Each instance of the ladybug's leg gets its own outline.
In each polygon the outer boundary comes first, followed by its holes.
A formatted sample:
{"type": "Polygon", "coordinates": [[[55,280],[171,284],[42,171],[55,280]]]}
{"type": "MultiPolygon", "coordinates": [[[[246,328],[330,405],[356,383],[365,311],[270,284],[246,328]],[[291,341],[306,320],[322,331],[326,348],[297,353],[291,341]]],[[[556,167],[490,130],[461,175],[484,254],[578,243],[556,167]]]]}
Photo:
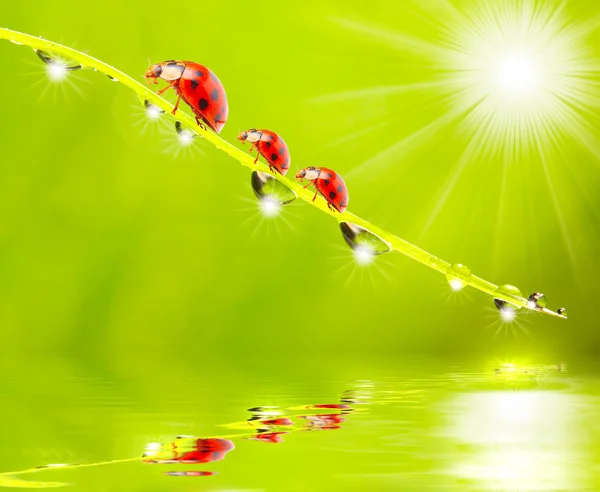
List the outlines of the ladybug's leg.
{"type": "Polygon", "coordinates": [[[254,161],[254,164],[257,164],[260,154],[260,153],[257,152],[257,155],[254,161]]]}
{"type": "Polygon", "coordinates": [[[315,190],[315,194],[312,200],[314,202],[316,200],[318,192],[318,190],[315,190]]]}
{"type": "Polygon", "coordinates": [[[157,93],[158,95],[162,95],[165,92],[170,88],[173,87],[170,84],[168,85],[162,89],[158,90],[157,93]]]}
{"type": "Polygon", "coordinates": [[[207,131],[207,129],[204,124],[203,124],[198,116],[197,115],[195,119],[197,123],[203,130],[207,131]]]}
{"type": "Polygon", "coordinates": [[[174,108],[171,113],[171,114],[175,115],[178,109],[179,104],[181,99],[181,95],[178,95],[178,97],[174,108]]]}

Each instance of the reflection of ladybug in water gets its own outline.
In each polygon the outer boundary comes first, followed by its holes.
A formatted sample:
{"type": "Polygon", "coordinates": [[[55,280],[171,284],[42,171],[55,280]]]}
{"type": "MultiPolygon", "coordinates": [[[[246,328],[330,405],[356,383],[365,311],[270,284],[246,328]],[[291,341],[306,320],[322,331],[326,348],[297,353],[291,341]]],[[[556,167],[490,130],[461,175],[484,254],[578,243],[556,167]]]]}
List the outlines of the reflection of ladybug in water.
{"type": "Polygon", "coordinates": [[[261,424],[265,425],[276,426],[292,426],[293,422],[288,418],[275,418],[277,419],[264,420],[260,420],[261,424]]]}
{"type": "Polygon", "coordinates": [[[247,439],[254,440],[269,443],[279,443],[283,442],[283,435],[288,434],[288,432],[263,432],[259,431],[254,437],[247,439]]]}
{"type": "Polygon", "coordinates": [[[313,184],[316,190],[313,199],[314,202],[318,193],[321,193],[327,202],[329,208],[334,209],[341,213],[345,211],[349,201],[348,191],[345,183],[341,177],[334,171],[330,169],[322,167],[308,167],[303,169],[296,174],[296,179],[300,181],[305,178],[311,182],[305,188],[313,184]]]}
{"type": "Polygon", "coordinates": [[[196,442],[195,446],[192,450],[181,453],[181,457],[176,455],[180,453],[175,454],[177,460],[183,463],[206,463],[221,460],[225,458],[225,455],[235,447],[232,441],[226,439],[210,438],[206,439],[198,438],[196,442]]]}
{"type": "Polygon", "coordinates": [[[312,415],[300,416],[298,417],[307,420],[307,427],[312,430],[316,429],[323,430],[331,430],[340,429],[343,422],[345,422],[345,418],[338,414],[319,414],[317,415],[312,415]]]}
{"type": "Polygon", "coordinates": [[[277,134],[269,130],[262,130],[250,129],[239,134],[238,139],[242,141],[247,141],[252,143],[250,150],[251,153],[255,147],[259,151],[254,162],[255,164],[258,160],[259,155],[262,155],[267,161],[271,170],[275,170],[285,176],[290,166],[290,154],[286,142],[277,134]]]}
{"type": "Polygon", "coordinates": [[[168,60],[151,66],[145,74],[146,79],[151,83],[157,83],[158,77],[166,81],[170,84],[157,92],[160,95],[173,86],[178,98],[172,114],[176,113],[181,99],[191,107],[196,117],[196,121],[200,125],[200,119],[217,133],[220,133],[228,117],[228,103],[224,87],[215,74],[206,67],[197,63],[189,61],[168,60]]]}

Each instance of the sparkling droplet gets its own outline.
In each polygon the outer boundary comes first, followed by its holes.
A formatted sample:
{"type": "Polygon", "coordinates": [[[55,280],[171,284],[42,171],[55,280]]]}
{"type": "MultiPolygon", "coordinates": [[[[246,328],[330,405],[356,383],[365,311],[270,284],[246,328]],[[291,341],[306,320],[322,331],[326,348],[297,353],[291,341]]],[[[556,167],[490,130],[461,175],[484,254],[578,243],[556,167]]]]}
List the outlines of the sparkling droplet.
{"type": "Polygon", "coordinates": [[[110,80],[114,82],[118,82],[118,79],[110,75],[106,74],[106,75],[110,80]]]}
{"type": "Polygon", "coordinates": [[[180,140],[183,145],[187,145],[191,143],[193,139],[198,135],[190,129],[183,125],[180,121],[176,121],[175,126],[177,132],[180,138],[180,140]]]}
{"type": "Polygon", "coordinates": [[[541,310],[545,308],[547,303],[545,295],[543,293],[535,292],[528,297],[528,305],[530,309],[537,309],[541,310]]]}
{"type": "Polygon", "coordinates": [[[145,99],[144,99],[143,103],[146,110],[146,113],[149,118],[153,120],[158,118],[160,115],[165,113],[165,111],[160,108],[152,103],[145,99]]]}
{"type": "Polygon", "coordinates": [[[11,39],[10,42],[16,45],[24,45],[24,43],[14,40],[11,39]]]}
{"type": "Polygon", "coordinates": [[[36,55],[48,66],[51,74],[56,73],[68,71],[72,71],[82,69],[82,65],[72,60],[67,60],[63,58],[41,50],[35,50],[36,55]]]}
{"type": "Polygon", "coordinates": [[[282,206],[288,204],[297,198],[296,193],[268,173],[257,171],[253,171],[251,175],[251,185],[255,195],[259,198],[263,214],[267,216],[273,216],[277,214],[282,206]]]}
{"type": "Polygon", "coordinates": [[[361,226],[348,222],[341,222],[340,227],[344,240],[353,250],[359,263],[365,262],[366,264],[375,255],[386,253],[392,250],[391,246],[388,242],[369,230],[361,226]]]}
{"type": "Polygon", "coordinates": [[[521,309],[521,306],[516,303],[520,302],[523,296],[519,289],[517,287],[506,284],[497,288],[495,292],[509,299],[514,299],[515,303],[496,297],[494,299],[494,303],[496,307],[500,312],[503,320],[507,322],[513,321],[516,316],[516,312],[521,309]]]}
{"type": "Polygon", "coordinates": [[[470,268],[464,265],[460,264],[452,264],[448,269],[446,273],[446,277],[449,283],[451,288],[455,291],[459,291],[469,284],[472,276],[470,268]]]}
{"type": "Polygon", "coordinates": [[[567,312],[566,308],[559,308],[556,313],[562,316],[567,317],[567,312]]]}

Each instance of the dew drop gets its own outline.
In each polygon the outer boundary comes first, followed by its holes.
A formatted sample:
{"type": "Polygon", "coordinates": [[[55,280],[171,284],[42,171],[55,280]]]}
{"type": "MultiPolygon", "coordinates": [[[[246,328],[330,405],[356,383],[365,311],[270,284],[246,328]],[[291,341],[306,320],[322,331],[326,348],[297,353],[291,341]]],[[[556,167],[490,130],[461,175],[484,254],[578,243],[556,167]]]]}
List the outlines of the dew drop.
{"type": "Polygon", "coordinates": [[[159,117],[160,115],[165,113],[165,111],[160,108],[147,100],[148,99],[144,99],[143,103],[146,111],[147,116],[151,119],[155,119],[159,117]]]}
{"type": "Polygon", "coordinates": [[[340,227],[344,240],[354,251],[358,255],[368,255],[369,257],[386,253],[392,250],[391,246],[388,242],[364,227],[348,222],[341,222],[340,227]]]}
{"type": "Polygon", "coordinates": [[[470,268],[462,264],[452,264],[448,269],[446,273],[446,277],[452,290],[457,291],[461,290],[470,283],[472,275],[470,268]]]}
{"type": "Polygon", "coordinates": [[[517,287],[507,284],[498,287],[495,292],[509,299],[514,299],[515,303],[510,302],[500,298],[494,298],[494,303],[497,308],[502,312],[506,309],[511,309],[513,312],[521,309],[521,307],[518,303],[523,298],[521,291],[517,287]]]}
{"type": "Polygon", "coordinates": [[[534,309],[543,310],[546,306],[547,301],[545,296],[543,293],[535,292],[528,297],[528,305],[530,309],[534,309]]]}
{"type": "Polygon", "coordinates": [[[268,216],[271,210],[273,216],[280,207],[289,203],[296,199],[296,193],[285,185],[269,174],[261,171],[253,171],[251,175],[251,184],[254,194],[261,200],[261,204],[264,214],[268,216]]]}
{"type": "Polygon", "coordinates": [[[10,42],[16,45],[24,45],[24,43],[14,40],[11,39],[10,42]]]}
{"type": "Polygon", "coordinates": [[[50,73],[57,73],[60,71],[71,71],[78,70],[83,68],[81,64],[73,60],[68,60],[63,58],[41,50],[35,50],[36,55],[47,65],[49,66],[50,73]]]}
{"type": "Polygon", "coordinates": [[[175,125],[176,131],[180,138],[180,140],[183,145],[187,145],[191,143],[193,139],[198,135],[190,129],[184,125],[180,121],[176,121],[175,125]]]}
{"type": "Polygon", "coordinates": [[[118,82],[118,79],[110,75],[106,74],[106,75],[110,80],[114,82],[118,82]]]}
{"type": "Polygon", "coordinates": [[[556,313],[562,316],[567,317],[567,309],[565,308],[559,308],[556,313]]]}

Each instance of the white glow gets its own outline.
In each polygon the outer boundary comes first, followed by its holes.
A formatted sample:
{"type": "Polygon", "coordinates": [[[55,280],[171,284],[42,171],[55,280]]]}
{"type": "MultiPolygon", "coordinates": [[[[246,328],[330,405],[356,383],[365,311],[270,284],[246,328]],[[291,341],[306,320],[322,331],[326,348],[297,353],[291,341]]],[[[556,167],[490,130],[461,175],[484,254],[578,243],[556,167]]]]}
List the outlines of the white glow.
{"type": "Polygon", "coordinates": [[[498,89],[507,94],[525,94],[530,93],[538,89],[540,76],[535,58],[527,53],[510,53],[502,55],[496,62],[497,66],[495,76],[498,89]]]}
{"type": "Polygon", "coordinates": [[[464,285],[462,281],[459,279],[451,279],[449,283],[452,290],[456,292],[457,292],[463,289],[464,285]]]}
{"type": "Polygon", "coordinates": [[[149,119],[154,120],[158,118],[162,112],[161,111],[158,107],[151,105],[149,105],[146,109],[146,113],[149,119]]]}
{"type": "Polygon", "coordinates": [[[373,260],[375,256],[372,250],[368,248],[363,246],[359,246],[353,250],[354,257],[356,262],[361,265],[365,265],[370,264],[373,260]]]}
{"type": "Polygon", "coordinates": [[[536,303],[533,301],[528,301],[528,308],[531,309],[535,309],[536,307],[536,303]]]}
{"type": "Polygon", "coordinates": [[[185,146],[186,146],[192,143],[194,136],[194,135],[189,132],[185,131],[183,131],[179,133],[179,139],[181,144],[185,146]]]}
{"type": "Polygon", "coordinates": [[[46,67],[50,79],[54,81],[58,81],[64,79],[66,75],[66,71],[63,65],[55,63],[48,63],[46,67]]]}
{"type": "Polygon", "coordinates": [[[586,473],[571,466],[573,456],[578,456],[581,451],[581,442],[586,442],[586,437],[582,431],[586,427],[578,422],[581,418],[581,407],[586,408],[582,396],[549,391],[524,391],[468,392],[453,398],[448,404],[449,421],[443,436],[454,438],[457,445],[464,445],[468,451],[456,454],[458,459],[450,464],[449,472],[464,480],[473,481],[470,485],[475,490],[497,490],[527,492],[538,492],[550,490],[587,490],[586,483],[579,482],[586,473]]]}
{"type": "Polygon", "coordinates": [[[501,317],[504,322],[511,322],[515,320],[516,316],[516,312],[513,308],[509,307],[504,307],[500,309],[500,313],[501,317]]]}
{"type": "Polygon", "coordinates": [[[149,443],[146,445],[146,449],[149,451],[155,451],[160,449],[161,447],[161,443],[155,442],[151,442],[153,443],[149,443]]]}
{"type": "Polygon", "coordinates": [[[265,217],[274,217],[279,214],[281,209],[281,205],[279,201],[274,197],[266,196],[259,200],[259,204],[261,212],[265,217]]]}

